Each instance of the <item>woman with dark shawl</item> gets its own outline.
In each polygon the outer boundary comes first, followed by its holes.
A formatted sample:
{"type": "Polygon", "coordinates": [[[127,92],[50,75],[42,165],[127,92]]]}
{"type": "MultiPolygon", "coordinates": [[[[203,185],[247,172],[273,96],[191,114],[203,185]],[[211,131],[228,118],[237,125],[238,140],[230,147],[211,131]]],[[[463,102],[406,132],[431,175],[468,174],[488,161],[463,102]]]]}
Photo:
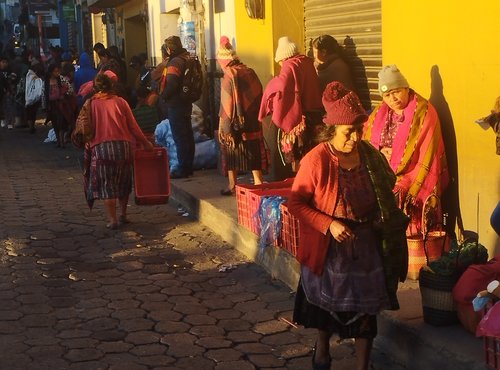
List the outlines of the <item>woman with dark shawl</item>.
{"type": "Polygon", "coordinates": [[[305,155],[293,184],[291,196],[288,202],[289,209],[300,221],[300,242],[297,258],[301,265],[301,276],[295,302],[294,321],[308,328],[317,328],[318,335],[312,358],[314,370],[330,369],[331,358],[329,340],[334,332],[342,338],[355,338],[355,344],[358,370],[369,369],[371,347],[377,332],[376,315],[383,310],[399,308],[396,293],[399,281],[405,279],[407,271],[407,247],[405,233],[408,219],[398,207],[392,190],[395,182],[395,177],[383,155],[370,144],[361,140],[363,125],[367,116],[356,94],[348,90],[339,82],[331,82],[323,92],[323,102],[326,112],[322,142],[305,155]]]}
{"type": "Polygon", "coordinates": [[[228,188],[221,190],[221,195],[234,195],[238,171],[251,171],[256,185],[263,183],[262,171],[267,169],[268,165],[261,124],[257,118],[262,97],[262,86],[260,80],[252,69],[241,63],[227,37],[222,35],[217,55],[218,62],[225,73],[221,83],[221,96],[219,130],[219,140],[224,150],[228,176],[228,188]]]}

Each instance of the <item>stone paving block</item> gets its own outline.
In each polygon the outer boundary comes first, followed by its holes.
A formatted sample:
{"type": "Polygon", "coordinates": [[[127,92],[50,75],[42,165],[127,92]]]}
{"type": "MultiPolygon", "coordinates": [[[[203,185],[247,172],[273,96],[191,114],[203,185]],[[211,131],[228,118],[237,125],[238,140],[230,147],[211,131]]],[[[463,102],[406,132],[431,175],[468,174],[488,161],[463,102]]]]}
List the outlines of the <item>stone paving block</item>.
{"type": "Polygon", "coordinates": [[[149,368],[160,369],[164,366],[167,366],[174,363],[176,360],[175,358],[165,355],[155,355],[153,356],[142,356],[138,357],[138,362],[149,367],[149,368]]]}
{"type": "Polygon", "coordinates": [[[155,343],[159,343],[162,335],[153,331],[141,331],[139,332],[134,332],[129,334],[125,339],[126,342],[131,343],[137,345],[150,344],[155,343]]]}
{"type": "Polygon", "coordinates": [[[275,356],[267,354],[252,354],[248,356],[249,361],[250,361],[258,368],[267,368],[265,367],[274,368],[284,366],[285,362],[285,360],[284,359],[280,359],[275,356]]]}
{"type": "Polygon", "coordinates": [[[23,313],[20,312],[16,310],[1,310],[0,313],[0,319],[3,321],[15,321],[23,317],[23,313]]]}
{"type": "Polygon", "coordinates": [[[231,331],[227,333],[227,338],[232,341],[236,343],[256,342],[260,340],[263,336],[261,334],[255,333],[247,330],[244,330],[240,331],[231,331]]]}
{"type": "Polygon", "coordinates": [[[221,349],[215,349],[209,350],[203,355],[206,357],[215,361],[216,363],[232,361],[236,361],[240,359],[243,355],[243,353],[237,350],[230,348],[225,348],[221,349]]]}
{"type": "Polygon", "coordinates": [[[85,362],[80,362],[72,364],[68,367],[68,370],[106,370],[110,367],[104,362],[98,361],[83,361],[85,362]]]}
{"type": "Polygon", "coordinates": [[[135,345],[129,352],[139,357],[146,356],[163,355],[167,351],[168,347],[159,343],[151,343],[153,344],[135,345]]]}
{"type": "Polygon", "coordinates": [[[221,327],[228,331],[250,330],[252,324],[247,321],[239,319],[228,319],[226,320],[220,320],[218,324],[221,327]]]}
{"type": "Polygon", "coordinates": [[[118,341],[122,340],[126,337],[128,333],[126,331],[122,330],[111,330],[107,331],[104,331],[92,333],[92,337],[100,341],[109,342],[118,341]]]}
{"type": "Polygon", "coordinates": [[[92,347],[96,347],[101,351],[105,353],[123,353],[129,351],[132,347],[133,349],[134,345],[123,341],[111,341],[107,342],[103,342],[96,346],[92,346],[92,347]]]}
{"type": "Polygon", "coordinates": [[[210,349],[227,348],[231,346],[232,346],[232,342],[223,338],[224,337],[204,337],[195,341],[195,345],[196,344],[206,349],[210,349]]]}
{"type": "Polygon", "coordinates": [[[153,328],[155,324],[153,321],[143,318],[132,318],[134,319],[122,320],[120,322],[119,327],[124,330],[128,332],[140,331],[149,330],[153,328]]]}
{"type": "Polygon", "coordinates": [[[183,321],[188,323],[192,325],[211,325],[216,323],[216,319],[208,315],[192,314],[194,315],[188,315],[183,318],[183,321]]]}
{"type": "Polygon", "coordinates": [[[139,300],[131,299],[127,299],[125,300],[121,300],[110,302],[107,306],[108,308],[118,310],[128,309],[137,308],[139,307],[141,303],[139,300]]]}
{"type": "Polygon", "coordinates": [[[94,308],[79,310],[77,317],[82,319],[89,320],[106,317],[109,317],[113,311],[113,310],[103,307],[97,307],[99,308],[94,308]]]}
{"type": "Polygon", "coordinates": [[[146,316],[146,311],[143,310],[138,308],[131,308],[133,309],[128,309],[116,310],[109,315],[113,318],[120,320],[124,320],[140,318],[145,318],[146,316]]]}
{"type": "Polygon", "coordinates": [[[213,317],[219,320],[228,319],[236,319],[240,318],[243,314],[240,312],[236,310],[232,309],[224,309],[226,310],[222,310],[210,311],[208,314],[213,317]]]}
{"type": "Polygon", "coordinates": [[[251,311],[244,314],[241,318],[242,319],[254,324],[275,319],[276,313],[273,311],[265,309],[258,309],[260,310],[251,311]]]}
{"type": "Polygon", "coordinates": [[[149,312],[147,316],[149,318],[156,321],[180,321],[184,315],[180,313],[173,311],[170,309],[166,310],[165,308],[165,310],[153,311],[149,312]]]}
{"type": "Polygon", "coordinates": [[[214,325],[201,325],[197,326],[193,326],[189,331],[190,333],[195,335],[199,337],[200,337],[223,336],[225,332],[224,329],[214,325]]]}
{"type": "Polygon", "coordinates": [[[174,305],[173,310],[185,315],[194,314],[200,314],[202,315],[207,313],[208,309],[200,304],[190,303],[180,303],[174,305]]]}
{"type": "Polygon", "coordinates": [[[176,321],[159,321],[155,326],[155,331],[162,333],[170,334],[171,333],[184,333],[189,331],[191,327],[189,324],[184,323],[176,321]]]}
{"type": "Polygon", "coordinates": [[[56,319],[52,315],[40,314],[42,315],[36,314],[32,315],[26,315],[19,320],[19,321],[23,326],[28,327],[49,327],[55,324],[56,323],[56,319]]]}
{"type": "Polygon", "coordinates": [[[44,359],[61,358],[64,353],[64,348],[59,345],[49,345],[43,346],[33,346],[26,351],[25,353],[34,359],[38,360],[40,359],[44,359]]]}
{"type": "Polygon", "coordinates": [[[231,361],[218,363],[214,369],[215,370],[236,370],[234,369],[243,370],[256,370],[255,366],[251,363],[247,361],[243,361],[239,360],[241,361],[231,361]]]}
{"type": "Polygon", "coordinates": [[[74,339],[66,339],[62,341],[61,340],[61,345],[67,348],[72,349],[80,349],[89,347],[92,348],[96,347],[99,342],[96,340],[92,338],[78,338],[74,339]]]}
{"type": "Polygon", "coordinates": [[[82,330],[88,330],[94,332],[99,331],[103,331],[112,330],[117,328],[120,322],[120,321],[115,319],[109,318],[98,318],[86,322],[81,325],[82,330]]]}
{"type": "Polygon", "coordinates": [[[88,337],[93,333],[89,330],[75,329],[67,329],[69,330],[64,330],[58,333],[56,337],[63,339],[80,338],[84,338],[88,337]]]}
{"type": "Polygon", "coordinates": [[[7,370],[25,370],[30,367],[28,366],[30,365],[32,360],[31,359],[28,355],[24,354],[11,354],[13,355],[3,357],[2,360],[2,367],[7,370]]]}
{"type": "Polygon", "coordinates": [[[282,332],[282,333],[267,335],[262,338],[261,342],[275,347],[288,344],[295,343],[298,341],[298,340],[297,336],[290,332],[282,332]]]}
{"type": "Polygon", "coordinates": [[[12,334],[21,333],[26,330],[26,327],[19,322],[9,321],[0,321],[0,334],[4,335],[5,334],[12,334]]]}
{"type": "Polygon", "coordinates": [[[199,356],[194,357],[185,357],[180,359],[176,362],[176,366],[180,369],[184,369],[186,370],[190,369],[203,370],[213,370],[216,364],[212,360],[199,356]]]}
{"type": "Polygon", "coordinates": [[[253,329],[255,332],[267,335],[269,334],[273,334],[286,331],[288,328],[288,324],[278,320],[270,320],[270,321],[259,323],[255,325],[253,329]]]}

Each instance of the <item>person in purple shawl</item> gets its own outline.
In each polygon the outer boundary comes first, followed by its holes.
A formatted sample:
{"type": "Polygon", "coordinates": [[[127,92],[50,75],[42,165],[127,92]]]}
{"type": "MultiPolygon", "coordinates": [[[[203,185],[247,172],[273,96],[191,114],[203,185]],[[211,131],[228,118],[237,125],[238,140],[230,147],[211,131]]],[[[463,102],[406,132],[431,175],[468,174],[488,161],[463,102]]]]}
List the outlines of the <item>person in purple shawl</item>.
{"type": "Polygon", "coordinates": [[[262,127],[258,119],[258,114],[262,96],[262,85],[254,70],[241,63],[227,37],[222,35],[217,55],[217,60],[224,73],[221,83],[221,99],[219,117],[219,129],[218,134],[228,174],[228,188],[220,191],[222,195],[234,195],[237,176],[238,171],[252,171],[255,185],[263,183],[262,171],[267,169],[268,163],[263,138],[262,127]]]}

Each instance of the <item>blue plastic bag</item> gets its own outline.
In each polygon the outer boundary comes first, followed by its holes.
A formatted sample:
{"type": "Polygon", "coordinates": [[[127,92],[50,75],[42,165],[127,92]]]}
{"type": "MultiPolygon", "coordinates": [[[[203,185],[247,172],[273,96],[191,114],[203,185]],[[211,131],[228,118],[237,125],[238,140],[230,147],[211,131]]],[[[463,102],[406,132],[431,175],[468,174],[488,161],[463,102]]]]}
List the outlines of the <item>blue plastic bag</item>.
{"type": "Polygon", "coordinates": [[[262,250],[269,244],[273,244],[279,237],[281,230],[282,224],[280,208],[280,205],[288,199],[286,197],[278,196],[263,196],[260,205],[258,212],[261,228],[259,245],[262,250]]]}

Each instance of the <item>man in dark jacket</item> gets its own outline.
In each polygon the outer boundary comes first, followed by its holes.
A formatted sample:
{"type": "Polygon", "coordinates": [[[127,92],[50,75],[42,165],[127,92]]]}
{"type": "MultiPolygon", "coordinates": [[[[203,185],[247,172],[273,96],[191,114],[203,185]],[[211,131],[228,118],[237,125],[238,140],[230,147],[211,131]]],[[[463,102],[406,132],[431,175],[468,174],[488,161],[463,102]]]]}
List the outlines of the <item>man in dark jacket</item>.
{"type": "Polygon", "coordinates": [[[179,37],[175,36],[170,36],[165,41],[170,58],[167,64],[166,79],[166,84],[161,96],[165,100],[168,111],[168,118],[170,123],[173,139],[176,144],[179,167],[179,171],[173,171],[170,175],[171,178],[184,178],[192,175],[192,167],[194,158],[195,146],[191,121],[192,103],[184,99],[180,96],[187,58],[189,57],[189,53],[183,48],[179,37]]]}

